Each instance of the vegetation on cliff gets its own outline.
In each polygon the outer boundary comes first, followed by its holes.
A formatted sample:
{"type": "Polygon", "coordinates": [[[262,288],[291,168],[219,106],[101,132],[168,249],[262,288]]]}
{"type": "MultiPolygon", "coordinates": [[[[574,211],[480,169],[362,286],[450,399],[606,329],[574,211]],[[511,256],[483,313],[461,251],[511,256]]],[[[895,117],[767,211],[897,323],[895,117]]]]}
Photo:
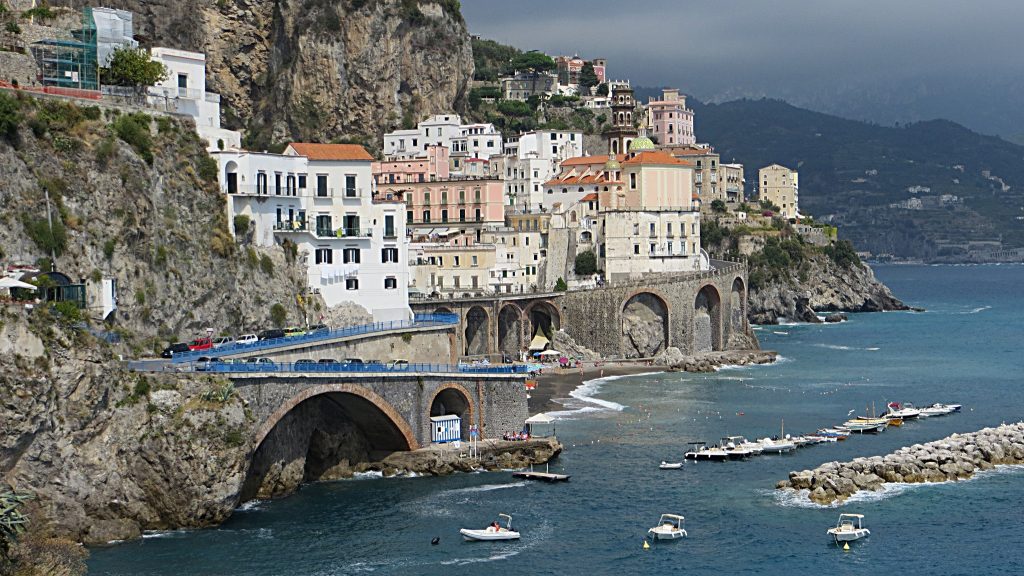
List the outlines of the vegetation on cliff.
{"type": "Polygon", "coordinates": [[[1024,147],[993,137],[980,135],[951,122],[941,120],[885,127],[800,109],[778,100],[742,100],[709,106],[690,99],[700,140],[713,143],[723,160],[744,162],[748,182],[755,182],[758,168],[777,162],[800,171],[800,210],[835,223],[859,249],[908,257],[933,258],[957,256],[968,241],[1001,239],[1005,246],[1024,246],[1024,227],[1015,219],[1024,200],[1024,147]],[[892,203],[921,200],[921,207],[891,208],[892,203]]]}

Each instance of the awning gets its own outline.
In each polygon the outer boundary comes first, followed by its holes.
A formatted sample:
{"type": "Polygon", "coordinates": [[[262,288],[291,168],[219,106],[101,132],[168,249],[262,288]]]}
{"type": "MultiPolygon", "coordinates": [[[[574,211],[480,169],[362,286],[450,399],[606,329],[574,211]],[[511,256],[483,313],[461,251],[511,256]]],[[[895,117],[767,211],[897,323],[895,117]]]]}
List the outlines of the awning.
{"type": "Polygon", "coordinates": [[[554,350],[548,350],[540,353],[540,356],[558,356],[562,353],[554,350]]]}
{"type": "Polygon", "coordinates": [[[548,424],[555,421],[554,417],[549,416],[545,413],[541,413],[528,418],[524,423],[531,424],[548,424]]]}
{"type": "Polygon", "coordinates": [[[550,342],[542,333],[538,333],[531,342],[529,346],[529,351],[535,351],[542,350],[548,346],[550,342]]]}
{"type": "Polygon", "coordinates": [[[10,277],[5,277],[0,279],[0,288],[14,288],[27,289],[35,291],[39,287],[10,277]]]}

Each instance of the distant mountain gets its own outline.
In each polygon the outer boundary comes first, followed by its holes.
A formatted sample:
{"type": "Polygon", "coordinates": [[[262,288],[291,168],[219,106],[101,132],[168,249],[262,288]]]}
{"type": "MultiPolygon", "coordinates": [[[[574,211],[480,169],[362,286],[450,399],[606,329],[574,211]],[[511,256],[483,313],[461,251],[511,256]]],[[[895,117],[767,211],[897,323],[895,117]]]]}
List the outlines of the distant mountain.
{"type": "Polygon", "coordinates": [[[757,169],[774,162],[800,170],[800,209],[820,220],[829,220],[841,226],[840,235],[853,241],[859,250],[908,258],[964,260],[976,258],[968,252],[990,251],[996,247],[1013,248],[1024,247],[1024,147],[998,138],[981,135],[949,121],[936,120],[893,127],[885,127],[801,109],[778,100],[741,100],[711,105],[691,99],[698,139],[713,144],[724,162],[733,161],[745,164],[748,194],[757,187],[757,169]]]}

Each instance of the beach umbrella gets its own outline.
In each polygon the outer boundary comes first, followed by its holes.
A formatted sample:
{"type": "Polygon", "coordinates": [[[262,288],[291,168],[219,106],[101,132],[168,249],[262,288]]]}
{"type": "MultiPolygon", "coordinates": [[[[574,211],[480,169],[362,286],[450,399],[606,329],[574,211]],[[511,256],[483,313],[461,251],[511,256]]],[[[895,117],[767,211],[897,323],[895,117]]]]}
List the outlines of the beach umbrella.
{"type": "Polygon", "coordinates": [[[16,288],[34,290],[39,289],[34,285],[9,277],[5,277],[0,279],[0,288],[16,288]]]}
{"type": "Polygon", "coordinates": [[[539,353],[540,356],[557,356],[561,355],[561,353],[557,351],[553,350],[548,350],[539,353]]]}

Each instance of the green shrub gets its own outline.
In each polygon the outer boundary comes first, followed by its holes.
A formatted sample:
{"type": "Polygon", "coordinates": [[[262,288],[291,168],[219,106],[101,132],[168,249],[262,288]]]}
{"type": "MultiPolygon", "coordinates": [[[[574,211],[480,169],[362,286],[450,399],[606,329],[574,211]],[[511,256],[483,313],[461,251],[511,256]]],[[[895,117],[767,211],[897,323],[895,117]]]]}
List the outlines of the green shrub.
{"type": "Polygon", "coordinates": [[[255,249],[249,246],[246,251],[246,261],[250,268],[255,269],[259,264],[259,255],[255,249]]]}
{"type": "Polygon", "coordinates": [[[83,116],[87,119],[91,121],[96,121],[101,119],[102,115],[102,111],[99,107],[95,106],[89,106],[82,109],[83,116]]]}
{"type": "Polygon", "coordinates": [[[131,146],[150,166],[154,159],[152,153],[152,140],[149,129],[151,120],[149,116],[141,113],[137,113],[118,117],[113,125],[116,136],[131,146]]]}
{"type": "Polygon", "coordinates": [[[103,253],[106,259],[110,260],[114,254],[116,243],[115,239],[111,238],[105,241],[103,247],[103,253]]]}
{"type": "Polygon", "coordinates": [[[852,244],[849,240],[840,240],[824,248],[825,253],[838,265],[845,268],[849,268],[853,266],[864,267],[852,244]]]}
{"type": "Polygon", "coordinates": [[[248,232],[250,227],[250,219],[248,215],[241,214],[234,216],[233,221],[234,229],[236,235],[244,234],[248,232]]]}
{"type": "Polygon", "coordinates": [[[17,142],[19,126],[21,122],[20,103],[14,98],[4,93],[0,93],[0,137],[12,144],[17,142]]]}
{"type": "Polygon", "coordinates": [[[156,119],[159,134],[165,134],[170,132],[174,129],[171,121],[169,117],[163,116],[157,116],[156,119]]]}
{"type": "Polygon", "coordinates": [[[154,259],[154,265],[159,268],[164,268],[166,265],[168,257],[168,253],[167,248],[163,245],[161,245],[156,248],[154,259]]]}
{"type": "Polygon", "coordinates": [[[565,281],[562,277],[559,277],[556,282],[554,289],[557,292],[562,292],[567,291],[568,287],[565,281]]]}
{"type": "Polygon", "coordinates": [[[63,301],[54,303],[52,307],[58,318],[61,323],[68,326],[81,322],[83,318],[81,311],[74,302],[63,301]]]}
{"type": "Polygon", "coordinates": [[[282,328],[287,320],[287,312],[284,306],[279,303],[274,303],[270,309],[270,314],[271,320],[275,327],[282,328]]]}
{"type": "Polygon", "coordinates": [[[133,389],[132,395],[136,397],[136,398],[140,398],[148,395],[151,389],[150,384],[148,380],[145,376],[140,376],[135,385],[133,389]]]}
{"type": "Polygon", "coordinates": [[[47,254],[54,254],[59,257],[67,247],[67,236],[65,227],[59,217],[52,217],[52,227],[46,217],[32,218],[26,215],[23,219],[23,223],[26,233],[39,249],[47,254]]]}
{"type": "Polygon", "coordinates": [[[216,160],[207,154],[203,154],[198,161],[198,175],[205,181],[209,183],[216,183],[217,181],[219,168],[216,160]]]}
{"type": "Polygon", "coordinates": [[[140,305],[144,305],[146,300],[146,296],[144,290],[140,288],[136,290],[135,294],[135,298],[136,304],[140,305]]]}
{"type": "Polygon", "coordinates": [[[21,34],[22,30],[18,23],[12,20],[7,22],[5,28],[7,32],[13,34],[18,35],[16,34],[21,34]]]}
{"type": "Polygon", "coordinates": [[[273,275],[274,271],[274,267],[273,262],[268,254],[263,254],[260,259],[260,268],[265,274],[269,275],[273,275]]]}
{"type": "Polygon", "coordinates": [[[96,161],[101,167],[105,168],[116,152],[116,145],[112,137],[106,137],[96,146],[96,161]]]}
{"type": "Polygon", "coordinates": [[[591,250],[579,253],[575,258],[574,269],[575,274],[579,276],[588,276],[597,272],[597,258],[595,253],[591,250]]]}
{"type": "Polygon", "coordinates": [[[34,18],[45,21],[56,18],[56,13],[44,2],[43,4],[22,12],[22,17],[25,19],[34,18]]]}

